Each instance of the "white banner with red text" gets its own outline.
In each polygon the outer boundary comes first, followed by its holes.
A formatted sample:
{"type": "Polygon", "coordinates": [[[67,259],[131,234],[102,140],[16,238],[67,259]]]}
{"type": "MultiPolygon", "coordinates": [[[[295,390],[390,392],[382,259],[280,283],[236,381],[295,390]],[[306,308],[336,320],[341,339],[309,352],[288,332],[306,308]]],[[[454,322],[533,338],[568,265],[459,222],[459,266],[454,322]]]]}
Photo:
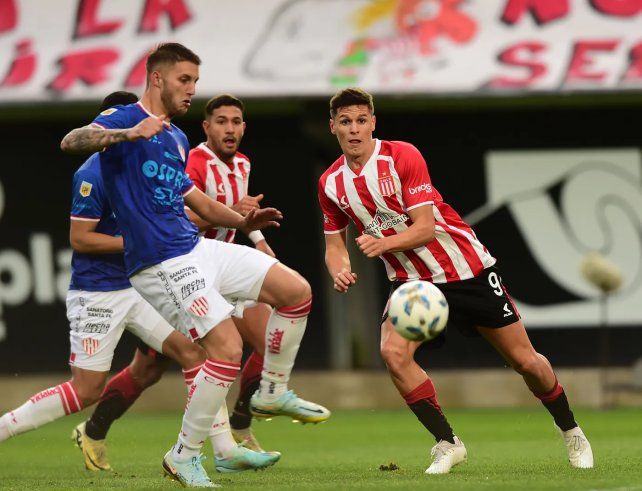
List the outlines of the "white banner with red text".
{"type": "Polygon", "coordinates": [[[226,90],[241,96],[326,95],[341,87],[357,85],[378,94],[424,94],[505,95],[577,91],[617,91],[642,89],[642,0],[233,0],[0,0],[0,103],[101,99],[109,91],[125,89],[140,93],[145,86],[145,56],[158,42],[180,41],[201,56],[203,62],[197,96],[207,97],[226,90]]]}

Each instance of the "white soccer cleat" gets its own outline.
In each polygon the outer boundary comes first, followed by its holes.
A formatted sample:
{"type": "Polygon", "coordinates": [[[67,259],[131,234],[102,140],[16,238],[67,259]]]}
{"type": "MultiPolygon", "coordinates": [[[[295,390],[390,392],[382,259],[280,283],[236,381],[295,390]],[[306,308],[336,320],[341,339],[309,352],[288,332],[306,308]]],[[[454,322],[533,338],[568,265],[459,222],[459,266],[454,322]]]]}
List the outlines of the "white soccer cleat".
{"type": "Polygon", "coordinates": [[[455,444],[451,443],[445,440],[442,440],[435,445],[431,451],[431,456],[433,457],[433,461],[429,467],[425,471],[426,474],[445,474],[450,472],[451,468],[466,461],[467,455],[466,449],[463,443],[456,435],[454,438],[455,444]]]}
{"type": "Polygon", "coordinates": [[[588,440],[579,426],[563,432],[560,428],[558,428],[564,440],[567,449],[569,461],[572,467],[586,469],[593,468],[594,464],[592,450],[588,440]]]}

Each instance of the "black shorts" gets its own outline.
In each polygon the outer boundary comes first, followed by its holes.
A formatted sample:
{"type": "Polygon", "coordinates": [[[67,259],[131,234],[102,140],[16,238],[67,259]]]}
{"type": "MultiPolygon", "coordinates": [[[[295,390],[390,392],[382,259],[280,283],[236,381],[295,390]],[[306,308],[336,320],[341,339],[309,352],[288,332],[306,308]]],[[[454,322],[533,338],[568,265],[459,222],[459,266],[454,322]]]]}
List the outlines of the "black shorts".
{"type": "MultiPolygon", "coordinates": [[[[520,319],[520,315],[506,289],[496,267],[492,266],[483,270],[481,274],[471,279],[441,284],[435,284],[443,293],[449,305],[449,315],[448,326],[456,327],[462,334],[469,337],[479,335],[476,326],[492,328],[501,328],[513,323],[520,319]]],[[[403,281],[394,281],[391,287],[390,294],[404,283],[403,281]]],[[[386,320],[388,315],[388,302],[383,313],[382,321],[386,320]]],[[[443,336],[439,335],[436,339],[442,338],[441,343],[443,343],[443,336]]]]}
{"type": "Polygon", "coordinates": [[[137,349],[141,351],[144,355],[156,360],[161,361],[168,359],[166,356],[158,352],[149,346],[144,342],[136,337],[137,342],[136,345],[137,349]]]}

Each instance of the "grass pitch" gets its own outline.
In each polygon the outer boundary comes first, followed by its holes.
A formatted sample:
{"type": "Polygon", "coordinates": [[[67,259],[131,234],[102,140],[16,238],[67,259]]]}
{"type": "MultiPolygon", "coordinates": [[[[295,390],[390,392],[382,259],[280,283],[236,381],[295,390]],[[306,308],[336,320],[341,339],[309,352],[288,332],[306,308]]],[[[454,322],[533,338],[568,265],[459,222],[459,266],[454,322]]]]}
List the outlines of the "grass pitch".
{"type": "MultiPolygon", "coordinates": [[[[522,490],[595,490],[642,491],[642,410],[577,411],[576,415],[592,444],[596,462],[596,469],[583,471],[569,468],[561,439],[554,429],[547,413],[539,408],[530,410],[448,410],[449,419],[467,446],[469,461],[444,476],[427,476],[422,473],[429,462],[429,451],[433,444],[410,411],[338,411],[326,424],[301,426],[283,418],[254,424],[255,432],[265,448],[280,450],[284,455],[277,465],[265,471],[222,475],[213,471],[211,456],[205,464],[213,480],[230,490],[346,490],[351,489],[414,490],[420,489],[443,490],[517,489],[522,490]],[[400,469],[384,472],[378,468],[393,463],[400,469]]],[[[117,472],[97,474],[84,470],[80,452],[72,446],[69,435],[82,416],[70,417],[0,444],[0,489],[30,490],[37,489],[181,489],[178,484],[161,478],[160,460],[175,439],[180,423],[180,414],[131,414],[115,424],[110,435],[110,461],[117,472]]]]}

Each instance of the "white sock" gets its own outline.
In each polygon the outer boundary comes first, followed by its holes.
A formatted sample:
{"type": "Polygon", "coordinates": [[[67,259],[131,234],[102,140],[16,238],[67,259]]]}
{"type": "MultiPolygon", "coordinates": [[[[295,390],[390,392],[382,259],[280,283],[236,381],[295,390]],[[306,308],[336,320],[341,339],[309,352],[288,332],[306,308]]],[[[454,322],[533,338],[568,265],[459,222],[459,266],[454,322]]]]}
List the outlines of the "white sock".
{"type": "Polygon", "coordinates": [[[262,400],[270,402],[277,399],[288,390],[287,386],[299,347],[305,331],[308,315],[311,309],[312,297],[298,305],[274,309],[268,321],[266,329],[266,341],[263,367],[259,390],[259,396],[262,400]]]}
{"type": "Polygon", "coordinates": [[[5,427],[0,432],[0,441],[37,428],[63,416],[77,412],[82,409],[76,391],[70,381],[37,393],[21,406],[5,414],[0,420],[0,427],[5,427]]]}
{"type": "Polygon", "coordinates": [[[231,362],[211,360],[208,359],[195,377],[189,389],[188,398],[182,425],[177,444],[173,447],[172,456],[176,461],[184,461],[200,454],[201,448],[210,430],[216,414],[225,402],[225,398],[231,385],[235,379],[240,369],[240,364],[231,362]]]}
{"type": "Polygon", "coordinates": [[[230,455],[230,452],[238,446],[231,433],[227,405],[223,404],[215,416],[214,422],[209,432],[209,436],[215,456],[219,458],[222,458],[230,455]]]}

